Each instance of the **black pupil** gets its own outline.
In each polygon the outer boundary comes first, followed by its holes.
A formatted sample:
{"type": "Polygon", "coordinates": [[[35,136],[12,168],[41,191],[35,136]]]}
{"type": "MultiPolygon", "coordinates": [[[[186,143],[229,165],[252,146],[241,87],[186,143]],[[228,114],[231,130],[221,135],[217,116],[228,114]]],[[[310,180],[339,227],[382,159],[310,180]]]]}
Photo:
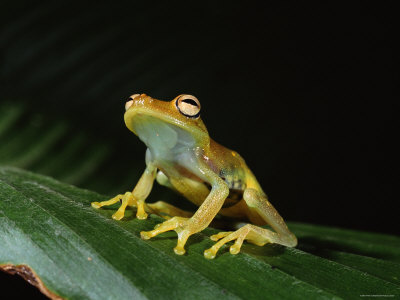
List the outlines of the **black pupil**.
{"type": "Polygon", "coordinates": [[[181,101],[192,105],[197,107],[199,105],[196,103],[197,102],[191,99],[185,99],[181,101]]]}

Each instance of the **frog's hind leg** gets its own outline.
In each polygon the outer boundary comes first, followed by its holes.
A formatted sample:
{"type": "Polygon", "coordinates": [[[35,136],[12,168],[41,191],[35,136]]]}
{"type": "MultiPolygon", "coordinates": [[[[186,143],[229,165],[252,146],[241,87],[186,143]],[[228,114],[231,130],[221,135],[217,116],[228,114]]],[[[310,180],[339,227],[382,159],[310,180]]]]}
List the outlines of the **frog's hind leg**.
{"type": "Polygon", "coordinates": [[[172,190],[176,191],[176,190],[171,183],[168,177],[160,170],[157,173],[156,177],[156,181],[161,185],[166,187],[172,190]]]}
{"type": "Polygon", "coordinates": [[[188,218],[192,216],[193,214],[194,213],[183,210],[168,203],[162,201],[158,201],[154,203],[149,203],[145,206],[147,206],[150,213],[154,213],[164,218],[165,219],[169,219],[176,216],[180,217],[184,217],[188,218]]]}
{"type": "MultiPolygon", "coordinates": [[[[158,201],[154,203],[150,203],[146,205],[146,210],[151,213],[157,214],[165,219],[169,219],[176,216],[181,217],[185,217],[189,218],[194,214],[183,210],[168,203],[162,201],[158,201]]],[[[168,177],[160,170],[157,173],[156,179],[159,184],[177,192],[177,191],[171,183],[168,177]]]]}
{"type": "Polygon", "coordinates": [[[245,201],[249,208],[251,213],[255,212],[260,217],[269,225],[276,231],[274,232],[268,230],[268,232],[271,232],[271,242],[279,244],[290,247],[295,247],[297,244],[297,239],[293,233],[291,233],[283,219],[272,205],[268,200],[265,194],[252,188],[245,189],[245,191],[243,196],[245,201]]]}
{"type": "Polygon", "coordinates": [[[297,239],[289,230],[281,217],[275,209],[269,202],[266,196],[262,193],[254,189],[246,189],[244,193],[243,197],[250,210],[250,215],[253,211],[256,213],[277,232],[254,225],[248,224],[233,232],[221,232],[215,235],[211,236],[211,239],[218,242],[204,252],[205,257],[210,259],[214,258],[221,246],[231,241],[235,240],[235,242],[230,248],[231,254],[238,254],[244,240],[257,245],[262,246],[268,243],[275,243],[290,247],[295,247],[297,244],[297,239]]]}

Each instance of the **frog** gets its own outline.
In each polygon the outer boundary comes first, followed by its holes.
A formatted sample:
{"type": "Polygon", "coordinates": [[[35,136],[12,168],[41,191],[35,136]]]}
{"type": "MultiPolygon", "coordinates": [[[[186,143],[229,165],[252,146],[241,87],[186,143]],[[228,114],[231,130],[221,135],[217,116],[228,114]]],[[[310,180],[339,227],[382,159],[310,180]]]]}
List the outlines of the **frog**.
{"type": "Polygon", "coordinates": [[[175,231],[177,235],[177,242],[174,252],[179,255],[186,254],[185,245],[189,237],[206,229],[217,215],[234,220],[242,220],[242,226],[230,231],[221,231],[209,237],[215,244],[204,252],[204,258],[214,259],[222,246],[230,242],[229,253],[238,255],[244,241],[260,246],[268,244],[277,244],[288,247],[296,247],[297,239],[269,200],[255,176],[238,153],[219,144],[210,138],[208,131],[200,116],[201,107],[200,102],[194,95],[182,94],[169,101],[159,100],[144,94],[133,94],[125,104],[124,120],[126,125],[147,147],[145,157],[146,168],[133,190],[118,195],[109,200],[91,203],[92,207],[99,208],[121,202],[120,208],[111,216],[116,220],[124,218],[126,207],[136,207],[136,219],[144,220],[152,213],[163,217],[165,221],[156,225],[152,231],[143,231],[139,234],[143,240],[149,240],[164,232],[175,231]],[[151,203],[145,202],[152,189],[154,181],[181,194],[199,208],[194,212],[187,211],[162,201],[151,203]]]}

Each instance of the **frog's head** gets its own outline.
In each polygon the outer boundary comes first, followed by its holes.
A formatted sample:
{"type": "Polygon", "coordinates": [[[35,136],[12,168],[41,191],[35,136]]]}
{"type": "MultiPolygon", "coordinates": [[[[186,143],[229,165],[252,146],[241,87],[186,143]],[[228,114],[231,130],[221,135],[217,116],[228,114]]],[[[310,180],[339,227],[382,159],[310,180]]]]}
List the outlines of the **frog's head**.
{"type": "Polygon", "coordinates": [[[126,126],[133,132],[149,147],[166,147],[171,148],[175,146],[178,142],[192,146],[198,146],[205,147],[209,142],[209,138],[207,130],[203,122],[200,117],[200,110],[201,108],[199,100],[195,97],[190,95],[179,95],[171,101],[164,101],[158,100],[144,94],[135,94],[130,96],[125,105],[126,111],[124,117],[126,126]]]}

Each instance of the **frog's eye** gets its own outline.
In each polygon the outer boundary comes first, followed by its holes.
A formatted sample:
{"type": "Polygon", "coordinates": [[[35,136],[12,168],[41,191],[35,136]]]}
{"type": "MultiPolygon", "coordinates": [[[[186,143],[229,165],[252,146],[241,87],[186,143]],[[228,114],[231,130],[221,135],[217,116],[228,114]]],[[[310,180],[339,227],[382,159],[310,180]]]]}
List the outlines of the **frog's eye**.
{"type": "Polygon", "coordinates": [[[139,94],[133,94],[135,95],[131,95],[128,99],[128,100],[125,104],[125,109],[128,110],[133,103],[133,100],[137,97],[141,95],[139,94]]]}
{"type": "Polygon", "coordinates": [[[176,105],[180,113],[187,117],[194,118],[198,118],[200,115],[200,108],[201,108],[199,100],[195,97],[190,95],[181,95],[176,101],[176,105]]]}

